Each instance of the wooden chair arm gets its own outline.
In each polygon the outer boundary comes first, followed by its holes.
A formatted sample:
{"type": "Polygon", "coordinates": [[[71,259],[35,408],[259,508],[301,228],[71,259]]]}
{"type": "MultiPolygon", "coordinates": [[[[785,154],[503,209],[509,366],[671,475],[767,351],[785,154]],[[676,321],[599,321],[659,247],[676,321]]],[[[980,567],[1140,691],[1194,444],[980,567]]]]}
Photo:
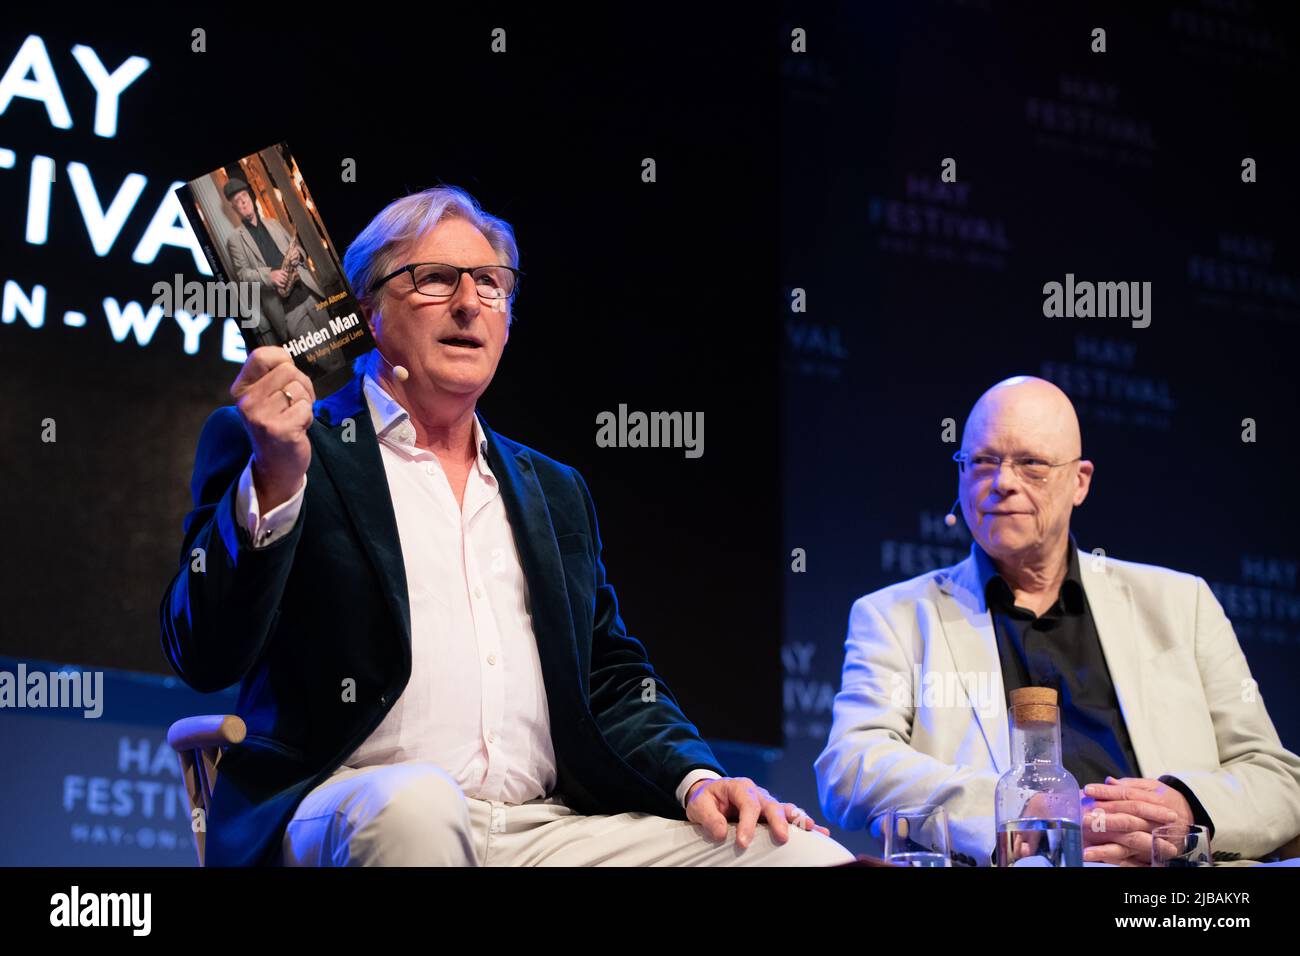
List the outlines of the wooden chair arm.
{"type": "Polygon", "coordinates": [[[178,752],[209,749],[216,750],[243,742],[247,732],[246,725],[240,717],[233,715],[204,715],[179,719],[171,725],[167,737],[169,745],[178,752]]]}

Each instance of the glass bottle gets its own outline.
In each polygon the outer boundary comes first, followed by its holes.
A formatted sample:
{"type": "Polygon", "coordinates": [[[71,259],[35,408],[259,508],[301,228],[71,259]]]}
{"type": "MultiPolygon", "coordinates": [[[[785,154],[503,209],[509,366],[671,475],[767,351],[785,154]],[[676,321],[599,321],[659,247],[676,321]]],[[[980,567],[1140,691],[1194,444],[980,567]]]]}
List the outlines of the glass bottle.
{"type": "Polygon", "coordinates": [[[1081,808],[1078,781],[1062,766],[1059,710],[1055,688],[1025,687],[1011,691],[1009,711],[1012,767],[998,781],[995,793],[996,865],[1082,866],[1081,808]]]}

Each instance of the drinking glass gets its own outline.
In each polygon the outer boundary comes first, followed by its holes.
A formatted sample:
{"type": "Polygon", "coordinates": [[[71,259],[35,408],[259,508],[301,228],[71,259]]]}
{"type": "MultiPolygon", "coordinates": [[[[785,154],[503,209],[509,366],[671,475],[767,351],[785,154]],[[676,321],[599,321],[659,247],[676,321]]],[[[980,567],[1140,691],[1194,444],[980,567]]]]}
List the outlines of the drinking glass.
{"type": "Polygon", "coordinates": [[[1202,825],[1169,824],[1158,826],[1152,830],[1152,842],[1151,863],[1152,867],[1197,867],[1213,865],[1208,828],[1202,825]]]}
{"type": "Polygon", "coordinates": [[[886,860],[896,865],[919,867],[950,867],[952,863],[950,855],[950,837],[947,816],[943,807],[935,804],[893,808],[888,812],[884,834],[884,851],[886,860]]]}

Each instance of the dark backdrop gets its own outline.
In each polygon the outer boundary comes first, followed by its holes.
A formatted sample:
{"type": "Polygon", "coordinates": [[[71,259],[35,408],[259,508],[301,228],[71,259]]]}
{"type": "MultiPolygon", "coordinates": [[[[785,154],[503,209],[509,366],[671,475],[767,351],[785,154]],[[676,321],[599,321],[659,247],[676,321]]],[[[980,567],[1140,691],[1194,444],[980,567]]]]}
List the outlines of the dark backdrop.
{"type": "Polygon", "coordinates": [[[156,602],[174,567],[197,429],[235,375],[210,329],[192,357],[166,319],[148,346],[111,336],[100,299],[147,301],[153,280],[193,267],[176,249],[142,266],[130,254],[170,184],[283,138],[293,146],[335,241],[344,245],[387,200],[441,180],[465,186],[517,227],[527,273],[510,346],[483,409],[494,428],[582,468],[598,501],[609,567],[628,620],[706,735],[787,743],[773,788],[813,810],[812,762],[826,740],[849,606],[856,596],[963,557],[970,539],[941,523],[956,491],[942,420],[960,420],[984,387],[1016,372],[1053,378],[1076,400],[1097,478],[1075,525],[1082,547],[1203,575],[1225,605],[1285,744],[1300,747],[1300,709],[1288,687],[1300,661],[1295,508],[1297,280],[1295,141],[1291,133],[1298,31],[1286,5],[1198,1],[1125,6],[918,1],[748,12],[730,21],[680,9],[587,26],[553,13],[535,22],[387,12],[381,26],[329,19],[273,29],[204,17],[69,27],[65,16],[6,26],[5,63],[30,32],[45,39],[75,124],[54,130],[40,105],[15,101],[0,117],[0,144],[16,157],[0,174],[0,280],[48,288],[47,326],[36,330],[6,314],[0,328],[3,472],[9,546],[1,552],[0,653],[158,671],[156,602]],[[694,462],[668,450],[599,450],[594,443],[596,412],[629,408],[706,411],[706,456],[694,462]],[[1153,282],[1153,324],[1042,317],[1042,286],[1070,272],[1082,279],[1153,282]],[[95,256],[68,184],[67,162],[87,162],[104,197],[134,171],[150,179],[110,253],[95,256]],[[125,94],[116,137],[94,136],[89,89],[70,51],[74,42],[92,45],[111,68],[133,53],[151,59],[151,69],[125,94]],[[58,160],[48,245],[25,242],[27,182],[34,154],[58,160]],[[616,269],[617,293],[594,303],[573,279],[592,267],[616,269]],[[471,102],[506,104],[504,134],[477,125],[471,102]],[[506,25],[510,54],[489,56],[487,31],[506,25]],[[209,54],[188,53],[190,28],[208,27],[209,54]],[[642,156],[659,159],[659,184],[638,182],[642,156]],[[808,54],[788,53],[790,28],[808,29],[808,54]],[[337,181],[342,157],[358,159],[359,183],[337,181]],[[1108,53],[1088,52],[1091,27],[1108,29],[1108,53]],[[939,162],[957,159],[958,184],[940,187],[939,162]],[[1259,161],[1259,183],[1240,183],[1242,157],[1259,161]],[[38,441],[43,417],[58,421],[58,443],[38,441]],[[808,312],[789,313],[791,289],[807,290],[808,312]],[[86,311],[85,328],[63,326],[66,309],[86,311]],[[1257,422],[1258,441],[1241,442],[1242,418],[1257,422]],[[791,549],[806,549],[806,571],[790,570],[791,549]],[[777,622],[785,624],[780,683],[777,622]]]}
{"type": "Polygon", "coordinates": [[[857,596],[963,558],[970,536],[941,522],[956,494],[956,471],[941,422],[963,418],[983,389],[1015,373],[1039,374],[1063,386],[1080,411],[1084,454],[1097,464],[1091,494],[1073,520],[1080,547],[1204,576],[1227,611],[1284,744],[1300,748],[1300,707],[1290,687],[1300,667],[1300,605],[1295,497],[1300,291],[1296,234],[1298,153],[1290,115],[1297,88],[1297,28],[1287,4],[1195,2],[1115,5],[989,2],[841,4],[815,13],[791,5],[785,19],[810,31],[808,56],[787,56],[783,68],[782,272],[787,289],[806,288],[809,311],[786,318],[786,544],[807,551],[807,572],[787,571],[785,727],[789,743],[778,782],[807,806],[817,803],[810,767],[827,740],[850,605],[857,596]],[[1069,274],[1079,279],[1152,282],[1152,323],[1142,330],[1123,319],[1044,318],[1042,287],[1069,274]],[[1242,157],[1258,160],[1258,183],[1241,182],[1242,157]],[[1107,29],[1107,53],[1089,52],[1093,27],[1107,29]],[[940,162],[957,159],[957,184],[940,183],[940,162]],[[1256,420],[1257,442],[1241,441],[1245,418],[1256,420]]]}
{"type": "Polygon", "coordinates": [[[157,603],[176,566],[195,444],[204,419],[228,394],[239,365],[223,360],[217,328],[204,332],[196,355],[185,354],[177,323],[164,317],[142,346],[133,334],[115,341],[101,300],[151,302],[153,283],[179,272],[198,278],[189,252],[165,247],[151,262],[134,262],[131,254],[172,185],[280,140],[289,141],[333,240],[343,248],[389,200],[441,182],[460,185],[516,227],[525,273],[509,347],[481,407],[492,427],[582,471],[597,503],[608,570],[627,624],[706,735],[771,744],[779,741],[780,662],[779,329],[771,308],[777,292],[774,14],[730,22],[693,10],[688,21],[607,10],[591,20],[574,14],[458,13],[425,4],[344,18],[316,5],[306,17],[224,17],[205,4],[192,14],[160,13],[97,23],[55,11],[35,18],[8,11],[0,55],[6,67],[31,33],[41,37],[72,118],[72,129],[56,129],[41,104],[16,98],[0,116],[0,145],[14,153],[14,165],[0,171],[0,281],[46,288],[46,319],[39,329],[8,313],[0,330],[0,423],[8,544],[0,553],[0,654],[148,671],[167,670],[158,642],[157,603]],[[704,456],[687,460],[681,449],[599,449],[595,416],[622,403],[633,410],[705,412],[704,456]],[[87,164],[105,208],[129,173],[148,181],[107,255],[94,253],[72,188],[69,162],[87,164]],[[145,56],[150,67],[122,96],[115,136],[95,135],[93,91],[71,52],[75,43],[91,46],[111,72],[129,56],[145,56]],[[35,155],[55,160],[47,243],[27,242],[28,180],[35,155]],[[506,28],[507,54],[490,52],[491,29],[506,28]],[[192,28],[207,29],[207,53],[190,52],[192,28]],[[340,182],[344,157],[357,160],[358,182],[340,182]],[[658,182],[641,182],[642,158],[656,159],[658,182]],[[56,422],[57,442],[39,440],[46,417],[56,422]],[[67,309],[86,314],[84,327],[64,325],[67,309]]]}

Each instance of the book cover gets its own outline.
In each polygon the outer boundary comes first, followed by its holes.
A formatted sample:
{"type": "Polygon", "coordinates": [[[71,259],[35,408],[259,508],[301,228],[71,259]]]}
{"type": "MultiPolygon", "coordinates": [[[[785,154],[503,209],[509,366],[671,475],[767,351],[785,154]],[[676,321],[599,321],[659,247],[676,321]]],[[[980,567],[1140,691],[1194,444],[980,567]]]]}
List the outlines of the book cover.
{"type": "Polygon", "coordinates": [[[176,194],[211,267],[228,314],[238,320],[247,351],[263,346],[283,346],[291,352],[297,366],[311,378],[319,399],[350,379],[352,361],[375,346],[359,304],[346,280],[338,250],[331,241],[287,143],[280,142],[199,176],[176,189],[176,194]]]}

